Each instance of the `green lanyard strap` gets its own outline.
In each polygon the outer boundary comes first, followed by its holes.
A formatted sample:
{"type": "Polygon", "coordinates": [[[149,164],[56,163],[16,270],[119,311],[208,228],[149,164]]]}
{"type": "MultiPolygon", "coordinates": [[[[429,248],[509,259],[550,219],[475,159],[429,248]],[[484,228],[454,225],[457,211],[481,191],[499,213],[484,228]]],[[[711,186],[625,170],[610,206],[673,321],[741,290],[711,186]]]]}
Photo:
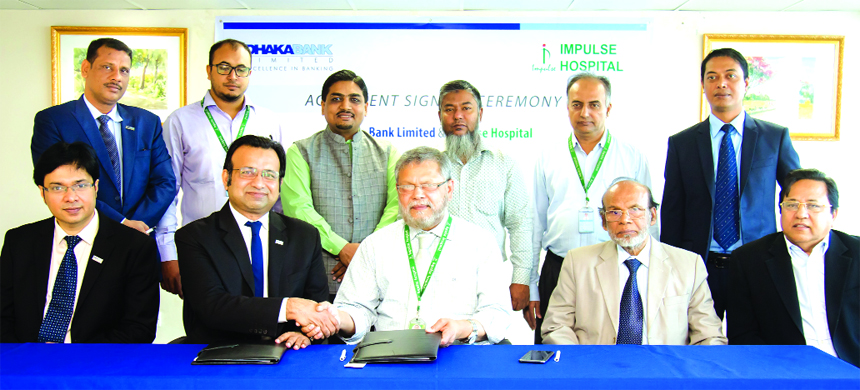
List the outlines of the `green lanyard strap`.
{"type": "Polygon", "coordinates": [[[407,252],[409,259],[410,267],[414,286],[418,301],[417,312],[420,312],[420,304],[422,296],[426,289],[434,271],[438,260],[446,242],[452,221],[452,217],[449,215],[441,237],[436,249],[435,253],[426,275],[423,286],[421,286],[413,252],[411,243],[409,226],[404,223],[404,238],[407,252]]]}
{"type": "MultiPolygon", "coordinates": [[[[228,152],[229,148],[222,135],[215,121],[208,108],[209,107],[204,107],[204,111],[215,133],[225,152],[228,152]]],[[[246,104],[244,116],[238,133],[236,139],[242,137],[249,117],[250,108],[246,104]]],[[[201,107],[205,106],[201,99],[201,107]]]]}
{"type": "Polygon", "coordinates": [[[611,134],[607,133],[607,139],[605,144],[603,147],[592,175],[587,185],[586,185],[579,161],[576,155],[573,142],[573,133],[569,137],[569,149],[573,162],[574,162],[579,179],[583,187],[586,197],[586,207],[589,201],[588,192],[596,177],[602,165],[609,148],[611,141],[611,134]]]}

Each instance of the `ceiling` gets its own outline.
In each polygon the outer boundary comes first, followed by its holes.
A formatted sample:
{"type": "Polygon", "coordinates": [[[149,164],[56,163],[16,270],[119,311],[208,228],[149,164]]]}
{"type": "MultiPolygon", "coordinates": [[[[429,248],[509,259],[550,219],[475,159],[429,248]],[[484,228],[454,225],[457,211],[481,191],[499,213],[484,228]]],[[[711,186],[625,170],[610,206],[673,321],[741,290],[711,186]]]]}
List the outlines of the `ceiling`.
{"type": "Polygon", "coordinates": [[[367,11],[605,11],[805,11],[860,11],[860,1],[856,0],[646,0],[437,0],[430,1],[424,0],[0,0],[0,10],[185,10],[208,9],[235,10],[292,10],[367,11]]]}

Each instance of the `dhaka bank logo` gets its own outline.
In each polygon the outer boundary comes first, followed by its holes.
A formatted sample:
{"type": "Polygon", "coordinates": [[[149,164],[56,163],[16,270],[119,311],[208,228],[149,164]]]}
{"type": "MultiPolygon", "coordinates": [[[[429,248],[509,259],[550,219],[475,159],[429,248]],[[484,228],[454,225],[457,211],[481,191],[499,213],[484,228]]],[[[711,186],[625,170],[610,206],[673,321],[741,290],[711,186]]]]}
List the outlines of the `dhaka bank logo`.
{"type": "Polygon", "coordinates": [[[319,56],[332,56],[333,54],[331,50],[332,44],[248,44],[252,55],[276,55],[319,56]]]}
{"type": "Polygon", "coordinates": [[[546,44],[543,44],[542,46],[543,62],[544,66],[546,64],[551,55],[549,50],[547,49],[546,48],[546,44]]]}

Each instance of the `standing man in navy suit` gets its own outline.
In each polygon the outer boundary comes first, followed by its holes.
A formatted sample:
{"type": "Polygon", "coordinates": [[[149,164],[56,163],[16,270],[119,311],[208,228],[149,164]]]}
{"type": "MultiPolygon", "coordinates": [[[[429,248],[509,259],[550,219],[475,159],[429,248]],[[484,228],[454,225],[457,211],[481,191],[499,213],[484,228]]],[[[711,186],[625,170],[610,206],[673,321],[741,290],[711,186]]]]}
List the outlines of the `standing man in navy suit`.
{"type": "Polygon", "coordinates": [[[745,58],[733,48],[716,49],[708,54],[701,64],[701,82],[711,109],[710,118],[669,138],[661,219],[663,223],[661,237],[662,242],[698,253],[706,261],[709,283],[718,317],[723,318],[728,297],[729,279],[728,266],[733,251],[742,245],[776,231],[775,200],[775,184],[781,184],[789,172],[800,167],[799,158],[792,145],[787,128],[750,117],[743,109],[743,101],[748,83],[748,64],[745,58]]]}
{"type": "Polygon", "coordinates": [[[175,178],[162,134],[161,120],[149,111],[117,103],[128,88],[132,59],[132,50],[121,41],[111,38],[103,38],[92,41],[88,48],[87,57],[81,64],[81,74],[85,82],[84,93],[80,99],[46,109],[35,116],[31,151],[34,164],[48,147],[60,141],[69,143],[80,141],[90,145],[95,151],[99,164],[101,184],[96,207],[104,215],[125,225],[145,233],[157,224],[176,194],[175,178]]]}

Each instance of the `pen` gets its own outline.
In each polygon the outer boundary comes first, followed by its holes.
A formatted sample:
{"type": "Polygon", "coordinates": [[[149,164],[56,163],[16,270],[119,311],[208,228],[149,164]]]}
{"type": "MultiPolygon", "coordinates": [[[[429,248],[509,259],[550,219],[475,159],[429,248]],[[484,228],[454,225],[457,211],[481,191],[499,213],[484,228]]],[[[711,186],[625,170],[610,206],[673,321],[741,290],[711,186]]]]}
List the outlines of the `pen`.
{"type": "Polygon", "coordinates": [[[154,230],[154,228],[152,228],[148,229],[145,233],[145,234],[149,234],[153,232],[154,230]]]}
{"type": "Polygon", "coordinates": [[[556,353],[556,355],[554,359],[555,362],[559,362],[560,360],[561,351],[559,349],[556,353]]]}
{"type": "Polygon", "coordinates": [[[340,361],[344,361],[346,357],[346,349],[343,349],[341,354],[340,357],[340,361]]]}

